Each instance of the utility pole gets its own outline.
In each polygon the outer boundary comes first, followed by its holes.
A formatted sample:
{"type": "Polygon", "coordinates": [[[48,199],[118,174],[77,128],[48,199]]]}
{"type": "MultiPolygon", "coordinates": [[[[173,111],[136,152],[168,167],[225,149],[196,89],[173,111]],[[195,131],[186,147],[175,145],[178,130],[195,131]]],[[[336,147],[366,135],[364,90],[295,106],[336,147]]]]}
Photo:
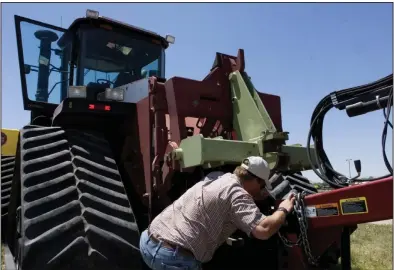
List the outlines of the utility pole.
{"type": "Polygon", "coordinates": [[[349,180],[351,177],[351,170],[350,161],[351,163],[352,159],[346,159],[346,160],[348,163],[349,176],[349,180]]]}

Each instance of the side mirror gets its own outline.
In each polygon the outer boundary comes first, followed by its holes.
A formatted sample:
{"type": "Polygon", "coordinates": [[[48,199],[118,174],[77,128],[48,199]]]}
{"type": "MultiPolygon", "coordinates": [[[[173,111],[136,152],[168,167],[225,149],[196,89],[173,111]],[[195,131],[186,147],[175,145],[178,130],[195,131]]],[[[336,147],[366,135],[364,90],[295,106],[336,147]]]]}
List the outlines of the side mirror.
{"type": "Polygon", "coordinates": [[[359,160],[354,160],[354,164],[357,174],[355,177],[349,179],[348,182],[351,183],[358,180],[355,180],[360,177],[361,173],[361,161],[359,160]]]}
{"type": "Polygon", "coordinates": [[[360,174],[361,172],[361,161],[359,160],[354,160],[354,162],[355,168],[357,173],[360,174]]]}

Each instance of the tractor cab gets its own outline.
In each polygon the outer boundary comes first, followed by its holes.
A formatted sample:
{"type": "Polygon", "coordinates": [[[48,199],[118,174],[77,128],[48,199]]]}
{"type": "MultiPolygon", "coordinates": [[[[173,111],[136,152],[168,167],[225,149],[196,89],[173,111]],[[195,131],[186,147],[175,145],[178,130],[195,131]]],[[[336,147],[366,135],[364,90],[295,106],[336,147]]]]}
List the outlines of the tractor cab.
{"type": "Polygon", "coordinates": [[[165,49],[176,39],[171,36],[162,37],[156,33],[100,16],[96,11],[87,10],[86,17],[77,19],[66,29],[15,15],[16,30],[22,88],[25,110],[30,110],[40,115],[53,113],[57,106],[67,98],[80,98],[89,101],[99,101],[129,103],[135,103],[148,95],[148,86],[141,87],[141,83],[146,84],[149,76],[165,77],[165,49]]]}

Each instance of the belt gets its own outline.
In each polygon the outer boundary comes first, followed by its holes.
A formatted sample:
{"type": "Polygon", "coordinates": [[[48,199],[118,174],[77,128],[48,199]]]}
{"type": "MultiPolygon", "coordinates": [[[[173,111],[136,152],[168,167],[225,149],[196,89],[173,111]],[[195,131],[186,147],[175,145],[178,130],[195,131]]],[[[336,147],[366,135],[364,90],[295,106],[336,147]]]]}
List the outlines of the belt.
{"type": "Polygon", "coordinates": [[[148,234],[153,242],[157,243],[161,242],[161,245],[164,247],[169,248],[175,250],[178,248],[178,252],[184,256],[186,256],[194,258],[194,256],[192,252],[178,245],[174,245],[162,240],[159,240],[158,237],[156,237],[150,233],[149,229],[148,231],[148,234]]]}

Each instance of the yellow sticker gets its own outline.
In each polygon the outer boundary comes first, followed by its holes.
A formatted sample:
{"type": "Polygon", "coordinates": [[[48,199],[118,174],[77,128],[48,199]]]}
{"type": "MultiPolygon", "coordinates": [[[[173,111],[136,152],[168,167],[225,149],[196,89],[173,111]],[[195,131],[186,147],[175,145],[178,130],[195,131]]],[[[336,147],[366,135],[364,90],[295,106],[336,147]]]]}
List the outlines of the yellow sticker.
{"type": "Polygon", "coordinates": [[[366,197],[356,197],[354,198],[341,199],[340,201],[341,209],[341,211],[343,215],[362,214],[367,214],[368,212],[367,200],[366,197]]]}

